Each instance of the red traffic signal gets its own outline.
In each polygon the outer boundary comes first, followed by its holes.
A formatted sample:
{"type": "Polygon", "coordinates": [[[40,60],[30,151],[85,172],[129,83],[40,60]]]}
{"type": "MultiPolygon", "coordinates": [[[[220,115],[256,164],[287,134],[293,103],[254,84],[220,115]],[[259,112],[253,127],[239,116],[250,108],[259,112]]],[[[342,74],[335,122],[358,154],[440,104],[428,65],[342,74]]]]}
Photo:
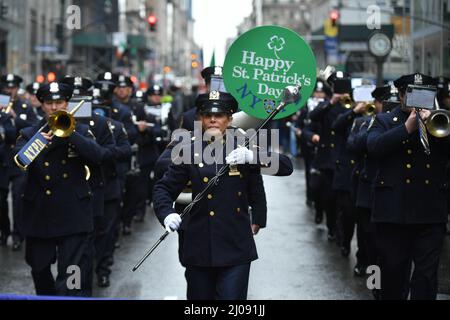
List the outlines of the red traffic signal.
{"type": "Polygon", "coordinates": [[[332,26],[336,26],[337,22],[337,21],[339,18],[339,11],[337,10],[332,10],[330,13],[330,18],[332,26]]]}
{"type": "Polygon", "coordinates": [[[148,22],[150,26],[150,30],[152,31],[156,31],[157,18],[156,17],[154,14],[152,14],[147,17],[147,22],[148,22]]]}

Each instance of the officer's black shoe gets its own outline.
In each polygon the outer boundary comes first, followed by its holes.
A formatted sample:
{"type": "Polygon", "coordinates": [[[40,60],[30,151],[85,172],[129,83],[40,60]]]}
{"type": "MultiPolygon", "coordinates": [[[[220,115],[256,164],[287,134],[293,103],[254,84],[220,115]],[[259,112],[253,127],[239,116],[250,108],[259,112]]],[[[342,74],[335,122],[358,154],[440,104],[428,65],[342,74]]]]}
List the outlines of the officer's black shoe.
{"type": "Polygon", "coordinates": [[[344,257],[348,257],[350,253],[350,249],[343,246],[341,248],[341,255],[344,257]]]}
{"type": "Polygon", "coordinates": [[[354,268],[354,275],[360,277],[366,275],[366,266],[360,264],[356,264],[356,266],[354,268]]]}
{"type": "Polygon", "coordinates": [[[109,287],[110,285],[109,276],[105,275],[104,276],[100,276],[98,279],[98,286],[101,287],[106,288],[104,287],[109,287]]]}
{"type": "Polygon", "coordinates": [[[131,233],[131,227],[129,226],[125,226],[127,225],[123,226],[123,235],[131,235],[132,231],[131,233]]]}
{"type": "Polygon", "coordinates": [[[0,246],[6,246],[7,244],[8,236],[6,235],[1,235],[0,238],[0,246]]]}
{"type": "Polygon", "coordinates": [[[14,241],[13,244],[12,250],[15,251],[20,251],[22,247],[22,242],[18,241],[14,241]]]}

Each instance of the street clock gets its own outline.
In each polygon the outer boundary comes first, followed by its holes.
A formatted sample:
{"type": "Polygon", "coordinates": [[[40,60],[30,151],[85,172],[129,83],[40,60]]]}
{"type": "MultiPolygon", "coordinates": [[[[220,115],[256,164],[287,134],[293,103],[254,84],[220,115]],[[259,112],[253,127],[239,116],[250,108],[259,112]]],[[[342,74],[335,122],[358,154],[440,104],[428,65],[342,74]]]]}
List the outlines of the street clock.
{"type": "Polygon", "coordinates": [[[383,33],[375,33],[369,38],[368,43],[369,50],[374,56],[379,57],[383,57],[387,56],[390,52],[392,48],[392,45],[390,39],[383,33]]]}

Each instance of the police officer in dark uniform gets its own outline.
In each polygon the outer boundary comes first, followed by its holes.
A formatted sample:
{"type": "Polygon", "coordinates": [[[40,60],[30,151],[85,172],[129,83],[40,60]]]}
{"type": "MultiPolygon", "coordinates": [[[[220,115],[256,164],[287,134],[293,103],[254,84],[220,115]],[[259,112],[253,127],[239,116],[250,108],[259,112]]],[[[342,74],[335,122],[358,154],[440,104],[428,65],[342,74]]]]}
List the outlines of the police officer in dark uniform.
{"type": "Polygon", "coordinates": [[[37,99],[36,94],[41,85],[39,82],[33,82],[26,87],[26,90],[28,95],[28,99],[27,99],[30,106],[33,110],[36,115],[38,121],[39,121],[44,117],[44,113],[42,109],[41,108],[41,104],[39,100],[37,99]]]}
{"type": "MultiPolygon", "coordinates": [[[[110,118],[111,112],[111,108],[104,105],[101,96],[99,96],[100,88],[95,88],[93,93],[94,99],[94,114],[100,113],[105,115],[110,132],[112,133],[115,144],[109,151],[109,156],[104,162],[102,166],[105,178],[104,205],[104,214],[99,218],[97,222],[95,246],[96,252],[96,264],[97,284],[101,287],[108,287],[110,283],[109,277],[111,273],[110,262],[113,260],[114,246],[116,239],[116,234],[120,224],[120,219],[122,195],[121,185],[119,175],[120,167],[120,163],[129,162],[131,155],[131,149],[125,129],[123,124],[110,118]]],[[[113,93],[111,92],[106,95],[108,96],[113,93]]]]}
{"type": "MultiPolygon", "coordinates": [[[[136,142],[137,134],[137,129],[133,123],[131,110],[126,106],[121,103],[117,100],[113,99],[113,94],[108,102],[112,107],[111,118],[122,123],[126,130],[128,137],[130,145],[132,145],[136,142]]],[[[117,75],[110,72],[105,72],[98,75],[97,82],[102,83],[111,83],[115,85],[114,91],[117,86],[118,81],[119,77],[117,75]]]]}
{"type": "MultiPolygon", "coordinates": [[[[77,120],[87,125],[93,133],[96,139],[97,144],[103,149],[104,155],[101,164],[89,163],[88,167],[90,176],[89,181],[93,196],[94,228],[94,232],[92,235],[92,244],[95,254],[95,267],[98,278],[98,285],[101,287],[109,286],[109,265],[107,265],[107,260],[113,225],[117,223],[117,218],[121,196],[121,192],[116,169],[116,159],[121,158],[116,146],[117,142],[114,136],[111,123],[113,120],[107,117],[110,113],[111,107],[103,107],[103,101],[100,95],[101,90],[97,88],[93,89],[93,84],[91,80],[87,78],[66,76],[62,82],[72,86],[74,90],[74,96],[78,96],[78,98],[89,96],[91,90],[93,96],[92,105],[93,112],[89,118],[84,118],[77,120]]],[[[110,91],[107,95],[111,95],[113,86],[110,91]]],[[[94,276],[90,275],[91,280],[94,276]]],[[[128,141],[125,143],[129,146],[128,141]]]]}
{"type": "Polygon", "coordinates": [[[154,85],[147,90],[146,95],[149,100],[149,104],[144,107],[144,112],[139,114],[137,120],[136,124],[139,132],[137,142],[138,146],[137,157],[137,161],[139,168],[139,190],[134,190],[135,198],[129,198],[129,203],[133,199],[135,200],[133,210],[128,210],[124,216],[124,234],[129,234],[131,231],[131,221],[134,215],[138,221],[142,221],[145,217],[147,200],[150,203],[152,199],[152,193],[154,181],[154,166],[160,154],[160,146],[162,146],[163,141],[162,137],[164,134],[161,128],[162,125],[160,113],[154,108],[160,104],[160,100],[162,93],[161,87],[154,85]]]}
{"type": "MultiPolygon", "coordinates": [[[[351,241],[353,237],[357,218],[354,194],[354,185],[358,178],[359,172],[357,155],[353,154],[346,146],[346,142],[350,133],[353,124],[360,125],[360,121],[355,120],[361,117],[366,110],[366,103],[358,101],[346,106],[348,109],[339,115],[333,123],[332,128],[336,135],[340,136],[342,144],[338,146],[338,153],[333,182],[333,189],[336,193],[337,199],[337,222],[339,233],[341,237],[341,255],[347,257],[350,253],[351,241]],[[352,172],[354,176],[352,181],[352,172]]],[[[365,259],[365,246],[358,242],[358,249],[356,256],[358,261],[357,264],[363,264],[365,259]]],[[[350,91],[344,93],[350,96],[350,91]]]]}
{"type": "MultiPolygon", "coordinates": [[[[317,79],[314,91],[312,97],[308,99],[307,105],[300,110],[296,123],[296,134],[300,141],[300,145],[301,155],[304,161],[306,186],[306,197],[307,205],[311,207],[315,195],[313,195],[313,188],[311,188],[311,183],[310,179],[311,173],[312,163],[315,151],[315,145],[312,141],[312,137],[314,134],[308,127],[312,121],[309,117],[309,113],[320,103],[331,97],[331,91],[327,84],[321,79],[317,79]]],[[[316,223],[321,223],[322,219],[322,213],[316,216],[316,223]]]]}
{"type": "MultiPolygon", "coordinates": [[[[377,115],[369,130],[367,141],[369,155],[378,160],[378,172],[374,181],[374,200],[372,208],[372,219],[376,224],[377,237],[379,248],[381,276],[381,299],[406,299],[408,294],[404,292],[405,283],[409,277],[411,261],[415,264],[410,287],[411,299],[436,299],[437,289],[437,271],[444,238],[448,212],[446,200],[447,186],[445,175],[445,167],[449,157],[450,145],[450,138],[436,138],[428,133],[429,146],[432,153],[426,155],[419,136],[416,110],[406,107],[405,96],[407,85],[429,85],[434,84],[431,77],[417,73],[400,77],[394,83],[398,89],[402,107],[396,108],[389,113],[377,115]]],[[[420,115],[423,120],[429,117],[430,111],[421,109],[420,115]]]]}
{"type": "MultiPolygon", "coordinates": [[[[197,119],[198,114],[195,106],[190,109],[186,111],[181,115],[180,119],[180,123],[179,127],[185,129],[189,131],[194,131],[194,123],[197,119]]],[[[205,68],[201,71],[201,75],[205,82],[206,88],[207,93],[210,91],[211,77],[213,76],[222,77],[222,66],[212,66],[205,68]]]]}
{"type": "MultiPolygon", "coordinates": [[[[231,121],[231,114],[237,110],[237,102],[230,94],[213,91],[198,105],[203,128],[210,140],[201,142],[202,150],[210,149],[212,164],[203,163],[192,143],[187,149],[189,153],[187,163],[172,164],[163,178],[156,183],[154,191],[154,208],[159,221],[169,230],[182,230],[182,238],[180,251],[180,260],[186,268],[187,292],[187,299],[246,299],[250,266],[250,262],[258,258],[251,228],[251,221],[248,215],[248,192],[252,187],[249,179],[252,170],[259,170],[260,161],[254,165],[250,165],[255,158],[253,152],[243,147],[238,147],[233,137],[223,136],[231,121]],[[178,213],[174,213],[173,202],[190,179],[194,198],[215,175],[226,162],[237,166],[237,175],[226,174],[182,223],[178,213]],[[232,151],[228,155],[222,150],[227,144],[232,151]]],[[[287,157],[280,155],[279,175],[289,175],[292,171],[292,164],[287,157]]]]}
{"type": "MultiPolygon", "coordinates": [[[[55,137],[48,126],[40,133],[48,142],[48,147],[41,152],[28,167],[23,195],[23,213],[21,221],[22,230],[26,238],[26,261],[31,267],[37,295],[65,295],[84,296],[89,295],[88,269],[92,266],[92,251],[90,245],[90,234],[93,230],[92,192],[86,177],[86,166],[90,163],[101,163],[103,156],[103,151],[96,142],[88,126],[77,123],[75,129],[68,138],[55,137]],[[51,264],[57,261],[58,273],[56,280],[52,277],[51,264]],[[81,282],[75,281],[70,285],[69,276],[75,273],[81,282]]],[[[17,151],[24,146],[46,122],[49,116],[56,111],[66,110],[72,93],[71,87],[65,84],[55,82],[39,88],[37,95],[47,116],[35,126],[22,130],[16,147],[17,151]]]]}
{"type": "Polygon", "coordinates": [[[347,140],[347,148],[354,156],[356,160],[352,173],[352,198],[356,206],[357,226],[357,241],[358,245],[357,262],[354,268],[354,274],[358,276],[362,276],[366,274],[366,268],[370,265],[378,265],[376,246],[376,240],[374,232],[374,228],[370,221],[371,217],[371,208],[373,200],[372,191],[372,182],[375,176],[377,169],[377,163],[372,158],[368,156],[367,145],[368,128],[375,115],[381,113],[383,107],[382,103],[390,97],[390,85],[375,88],[372,94],[374,101],[375,110],[373,115],[367,115],[355,118],[350,134],[347,140]]]}
{"type": "Polygon", "coordinates": [[[9,190],[9,181],[6,156],[9,156],[9,146],[15,144],[16,134],[16,129],[13,123],[11,115],[4,112],[7,106],[0,106],[0,246],[6,246],[8,238],[11,233],[11,226],[9,216],[8,196],[9,190]]]}
{"type": "MultiPolygon", "coordinates": [[[[34,125],[37,120],[37,118],[32,108],[30,107],[23,101],[18,98],[18,92],[23,79],[19,76],[12,74],[7,74],[7,75],[0,77],[0,85],[3,87],[3,91],[11,97],[11,101],[13,104],[9,111],[16,129],[17,135],[21,129],[34,125]]],[[[13,218],[13,230],[12,234],[13,240],[13,250],[17,251],[21,249],[23,238],[21,234],[20,228],[15,221],[20,216],[21,206],[20,196],[25,174],[13,163],[14,150],[14,143],[7,145],[7,151],[5,157],[6,160],[9,180],[12,185],[11,192],[12,192],[13,218]]]]}
{"type": "MultiPolygon", "coordinates": [[[[341,135],[337,135],[332,126],[337,116],[347,110],[340,102],[341,98],[351,90],[350,75],[343,72],[339,71],[331,74],[327,79],[327,83],[332,86],[333,94],[331,100],[326,100],[318,105],[315,109],[311,111],[309,116],[312,121],[320,131],[314,133],[318,134],[313,142],[318,145],[317,152],[312,165],[315,170],[318,170],[320,181],[318,189],[320,193],[317,200],[326,213],[328,233],[328,240],[334,241],[336,236],[336,194],[332,187],[335,173],[336,163],[339,153],[339,148],[345,144],[341,135]]],[[[338,244],[341,245],[341,239],[338,239],[338,244]]]]}

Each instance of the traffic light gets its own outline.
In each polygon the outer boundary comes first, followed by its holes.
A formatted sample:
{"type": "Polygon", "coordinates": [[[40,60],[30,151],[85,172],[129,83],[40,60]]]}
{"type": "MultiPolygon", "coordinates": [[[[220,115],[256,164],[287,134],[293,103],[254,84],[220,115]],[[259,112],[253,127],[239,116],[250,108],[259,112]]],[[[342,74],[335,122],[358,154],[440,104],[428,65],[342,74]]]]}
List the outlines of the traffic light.
{"type": "Polygon", "coordinates": [[[8,14],[8,6],[3,4],[3,2],[1,2],[0,5],[0,18],[6,18],[6,17],[8,14]]]}
{"type": "Polygon", "coordinates": [[[157,19],[155,15],[154,14],[150,14],[147,19],[147,21],[150,27],[150,31],[152,32],[154,32],[156,31],[157,19]]]}
{"type": "Polygon", "coordinates": [[[335,9],[331,11],[330,14],[331,25],[334,27],[337,25],[337,21],[339,17],[339,11],[335,9]]]}

